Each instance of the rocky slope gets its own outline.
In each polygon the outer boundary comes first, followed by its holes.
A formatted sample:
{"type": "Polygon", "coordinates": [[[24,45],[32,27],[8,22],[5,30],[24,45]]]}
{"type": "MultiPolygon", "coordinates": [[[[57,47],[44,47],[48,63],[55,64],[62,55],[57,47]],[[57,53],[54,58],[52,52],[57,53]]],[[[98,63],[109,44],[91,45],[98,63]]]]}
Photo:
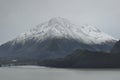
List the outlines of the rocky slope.
{"type": "Polygon", "coordinates": [[[118,41],[113,47],[111,51],[111,53],[119,53],[120,55],[120,41],[118,41]]]}
{"type": "Polygon", "coordinates": [[[94,52],[86,50],[79,50],[79,49],[75,51],[71,54],[63,58],[54,59],[46,60],[39,62],[39,65],[51,67],[64,68],[120,68],[120,54],[114,54],[99,52],[94,52]]]}

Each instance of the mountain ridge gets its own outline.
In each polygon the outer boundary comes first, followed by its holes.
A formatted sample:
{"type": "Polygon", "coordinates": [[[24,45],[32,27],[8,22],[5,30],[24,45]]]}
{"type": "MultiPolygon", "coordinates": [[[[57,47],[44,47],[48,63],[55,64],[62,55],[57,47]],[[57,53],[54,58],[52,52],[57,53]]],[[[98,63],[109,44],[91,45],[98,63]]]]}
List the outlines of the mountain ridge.
{"type": "Polygon", "coordinates": [[[79,41],[83,41],[85,43],[89,44],[93,42],[93,43],[98,44],[99,44],[108,40],[118,40],[110,36],[105,33],[100,31],[100,30],[95,27],[87,25],[79,26],[77,26],[71,23],[66,19],[58,17],[59,18],[53,18],[46,22],[41,24],[29,31],[20,35],[16,38],[16,41],[20,42],[18,41],[23,40],[27,38],[35,38],[39,40],[45,39],[45,38],[49,37],[49,38],[53,37],[64,38],[62,37],[69,38],[75,39],[79,41]]]}
{"type": "Polygon", "coordinates": [[[69,54],[73,51],[77,49],[86,49],[92,51],[102,51],[106,52],[110,51],[114,44],[117,40],[96,28],[92,26],[87,25],[81,26],[77,26],[73,24],[69,21],[63,18],[53,18],[48,21],[41,24],[40,24],[33,29],[27,32],[20,35],[16,38],[0,46],[0,58],[4,58],[19,59],[32,59],[36,60],[37,59],[42,60],[52,58],[56,58],[63,57],[69,54]]]}

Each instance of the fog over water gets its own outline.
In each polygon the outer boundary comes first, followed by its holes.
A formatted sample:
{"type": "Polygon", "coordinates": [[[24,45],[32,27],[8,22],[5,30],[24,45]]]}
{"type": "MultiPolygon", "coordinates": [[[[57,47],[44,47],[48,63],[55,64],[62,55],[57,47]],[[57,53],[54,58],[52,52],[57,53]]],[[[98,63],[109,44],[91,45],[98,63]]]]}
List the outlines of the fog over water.
{"type": "Polygon", "coordinates": [[[120,78],[120,71],[119,69],[109,70],[111,69],[104,70],[106,69],[66,69],[48,68],[44,67],[32,66],[19,66],[17,67],[1,67],[0,70],[0,79],[3,80],[119,80],[120,78]]]}

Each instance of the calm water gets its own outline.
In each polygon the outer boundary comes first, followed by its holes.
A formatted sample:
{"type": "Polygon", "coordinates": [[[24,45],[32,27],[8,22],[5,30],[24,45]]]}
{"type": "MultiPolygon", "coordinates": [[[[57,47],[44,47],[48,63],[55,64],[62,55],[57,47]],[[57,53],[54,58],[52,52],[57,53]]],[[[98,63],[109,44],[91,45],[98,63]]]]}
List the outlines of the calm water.
{"type": "Polygon", "coordinates": [[[17,67],[9,67],[11,68],[5,67],[1,67],[0,70],[0,80],[120,80],[120,70],[98,70],[82,69],[64,69],[48,68],[43,67],[31,66],[19,66],[17,67]]]}

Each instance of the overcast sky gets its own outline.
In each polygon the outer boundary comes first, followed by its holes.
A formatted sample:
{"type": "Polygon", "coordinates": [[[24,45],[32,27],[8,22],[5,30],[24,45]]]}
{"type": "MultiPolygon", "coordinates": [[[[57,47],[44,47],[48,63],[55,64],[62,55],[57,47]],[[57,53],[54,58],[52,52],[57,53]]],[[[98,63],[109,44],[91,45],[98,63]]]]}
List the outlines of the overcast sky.
{"type": "Polygon", "coordinates": [[[101,30],[118,39],[120,39],[120,0],[0,0],[0,44],[5,43],[5,42],[13,39],[18,35],[21,33],[25,32],[39,24],[50,19],[54,17],[61,17],[65,18],[69,20],[73,23],[78,25],[87,24],[94,25],[98,27],[101,30]]]}

